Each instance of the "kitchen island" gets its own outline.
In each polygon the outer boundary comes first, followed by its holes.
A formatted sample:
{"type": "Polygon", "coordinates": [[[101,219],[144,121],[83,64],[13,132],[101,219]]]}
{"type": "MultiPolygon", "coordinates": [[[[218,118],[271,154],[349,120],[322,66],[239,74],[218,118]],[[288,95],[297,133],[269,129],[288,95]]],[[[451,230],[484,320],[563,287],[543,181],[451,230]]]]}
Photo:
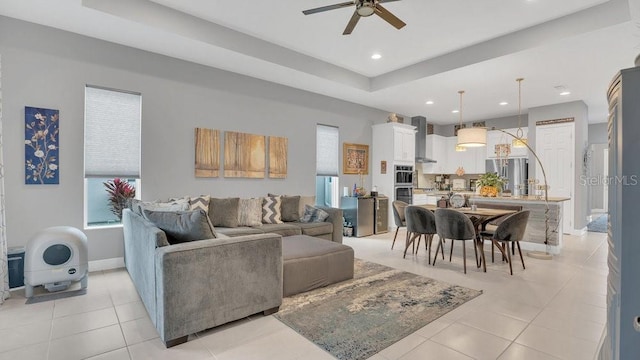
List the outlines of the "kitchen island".
{"type": "Polygon", "coordinates": [[[480,208],[495,205],[521,205],[523,210],[530,210],[530,214],[526,231],[523,240],[520,242],[522,247],[527,250],[548,251],[554,254],[559,254],[562,246],[562,238],[563,230],[562,226],[563,206],[563,202],[571,199],[567,197],[549,197],[546,204],[544,197],[529,196],[509,197],[491,197],[471,196],[469,199],[469,205],[476,205],[480,208]],[[548,234],[549,246],[545,246],[545,213],[547,209],[548,204],[548,234]]]}

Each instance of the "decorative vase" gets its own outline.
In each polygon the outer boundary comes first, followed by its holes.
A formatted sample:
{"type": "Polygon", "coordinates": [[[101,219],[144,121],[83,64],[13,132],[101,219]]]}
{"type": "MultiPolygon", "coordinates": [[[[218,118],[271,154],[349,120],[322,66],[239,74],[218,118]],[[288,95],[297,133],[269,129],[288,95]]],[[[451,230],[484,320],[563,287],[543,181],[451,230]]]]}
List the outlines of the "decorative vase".
{"type": "Polygon", "coordinates": [[[496,197],[498,193],[498,188],[494,186],[482,186],[480,191],[480,195],[484,197],[496,197]]]}

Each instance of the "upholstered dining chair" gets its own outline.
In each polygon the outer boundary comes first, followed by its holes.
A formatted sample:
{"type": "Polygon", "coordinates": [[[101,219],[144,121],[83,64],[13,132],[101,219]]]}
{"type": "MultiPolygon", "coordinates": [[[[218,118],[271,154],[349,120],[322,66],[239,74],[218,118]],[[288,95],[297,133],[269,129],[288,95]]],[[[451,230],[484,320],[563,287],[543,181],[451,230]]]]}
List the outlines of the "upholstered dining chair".
{"type": "Polygon", "coordinates": [[[434,234],[436,234],[436,229],[435,216],[431,211],[419,206],[408,205],[405,209],[405,217],[408,236],[405,247],[403,258],[406,257],[407,248],[411,245],[416,245],[416,238],[417,240],[417,247],[419,248],[421,238],[425,237],[425,250],[427,251],[428,263],[431,264],[431,246],[434,234]]]}
{"type": "MultiPolygon", "coordinates": [[[[392,202],[393,213],[396,229],[391,249],[393,249],[400,227],[406,227],[405,214],[405,209],[409,204],[400,200],[396,200],[392,202]]],[[[408,232],[406,235],[406,241],[408,238],[408,232]]]]}
{"type": "Polygon", "coordinates": [[[482,241],[482,252],[484,252],[484,240],[486,239],[491,240],[492,244],[499,248],[502,254],[504,259],[506,258],[509,265],[511,275],[513,275],[511,252],[509,250],[509,244],[517,247],[523,268],[525,270],[525,266],[520,246],[519,241],[523,239],[527,224],[530,212],[529,210],[523,210],[507,216],[498,226],[493,232],[482,231],[480,234],[482,241]]]}
{"type": "MultiPolygon", "coordinates": [[[[435,214],[436,230],[440,240],[434,256],[433,266],[435,266],[438,251],[441,250],[444,257],[444,239],[451,239],[450,261],[451,263],[453,248],[456,239],[463,241],[463,262],[464,272],[466,275],[466,240],[472,241],[476,257],[476,265],[477,261],[476,233],[473,223],[468,216],[459,211],[445,208],[437,208],[435,214]]],[[[483,262],[485,257],[481,253],[483,262]]]]}

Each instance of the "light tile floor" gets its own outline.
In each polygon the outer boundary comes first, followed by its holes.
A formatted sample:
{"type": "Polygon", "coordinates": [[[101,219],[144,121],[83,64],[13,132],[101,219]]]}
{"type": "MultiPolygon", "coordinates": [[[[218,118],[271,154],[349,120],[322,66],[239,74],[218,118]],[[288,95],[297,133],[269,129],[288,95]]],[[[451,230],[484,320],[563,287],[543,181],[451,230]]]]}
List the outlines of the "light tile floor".
{"type": "MultiPolygon", "coordinates": [[[[514,261],[514,275],[510,277],[507,264],[501,262],[489,263],[486,274],[473,267],[472,250],[468,254],[468,273],[463,275],[461,249],[457,243],[452,263],[440,260],[435,267],[428,265],[424,248],[417,254],[402,258],[404,233],[400,231],[394,251],[390,249],[393,232],[364,238],[345,238],[344,242],[354,248],[356,257],[455,284],[483,290],[482,295],[452,311],[372,357],[373,360],[456,359],[550,359],[593,360],[604,328],[606,305],[607,248],[605,234],[591,233],[581,237],[565,236],[565,244],[562,254],[549,261],[525,257],[527,269],[523,270],[518,259],[514,261]]],[[[18,289],[0,309],[0,359],[65,359],[137,360],[142,359],[215,359],[220,360],[243,359],[333,359],[328,354],[271,316],[258,315],[193,335],[187,343],[167,350],[161,342],[125,270],[116,270],[91,273],[87,294],[79,296],[26,305],[23,291],[18,289]]]]}

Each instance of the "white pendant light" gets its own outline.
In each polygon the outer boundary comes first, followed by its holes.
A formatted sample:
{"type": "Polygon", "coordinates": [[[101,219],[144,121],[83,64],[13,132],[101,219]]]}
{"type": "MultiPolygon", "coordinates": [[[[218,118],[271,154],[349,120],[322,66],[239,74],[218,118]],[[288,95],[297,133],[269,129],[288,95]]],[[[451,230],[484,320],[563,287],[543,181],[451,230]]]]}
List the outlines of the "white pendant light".
{"type": "Polygon", "coordinates": [[[521,127],[521,83],[525,78],[517,78],[516,80],[518,83],[518,128],[516,132],[516,139],[512,140],[512,146],[515,148],[523,148],[527,147],[527,138],[524,137],[523,131],[521,127]]]}
{"type": "Polygon", "coordinates": [[[462,128],[462,100],[464,92],[463,90],[459,91],[460,97],[459,121],[460,127],[457,132],[457,147],[477,147],[486,146],[487,129],[483,127],[478,127],[462,128]]]}

